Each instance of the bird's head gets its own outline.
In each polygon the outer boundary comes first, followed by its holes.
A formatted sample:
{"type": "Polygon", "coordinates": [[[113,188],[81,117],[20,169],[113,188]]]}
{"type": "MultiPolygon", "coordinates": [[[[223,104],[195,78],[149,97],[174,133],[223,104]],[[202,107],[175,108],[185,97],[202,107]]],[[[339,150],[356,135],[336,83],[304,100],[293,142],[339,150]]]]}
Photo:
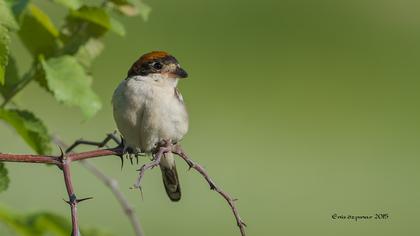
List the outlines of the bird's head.
{"type": "Polygon", "coordinates": [[[128,78],[136,76],[147,77],[154,79],[155,81],[160,80],[167,80],[176,81],[179,79],[187,78],[188,76],[187,72],[183,69],[181,67],[176,58],[166,52],[160,51],[153,51],[142,56],[132,65],[127,74],[128,78]]]}

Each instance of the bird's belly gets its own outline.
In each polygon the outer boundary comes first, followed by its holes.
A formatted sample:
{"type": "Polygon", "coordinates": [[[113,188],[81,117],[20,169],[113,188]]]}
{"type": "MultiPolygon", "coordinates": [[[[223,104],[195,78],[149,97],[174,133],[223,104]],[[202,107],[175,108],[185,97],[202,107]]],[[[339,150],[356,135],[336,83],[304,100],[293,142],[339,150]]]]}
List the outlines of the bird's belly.
{"type": "Polygon", "coordinates": [[[150,152],[159,141],[169,139],[173,142],[177,142],[181,140],[188,130],[188,116],[183,103],[177,99],[173,92],[165,91],[158,91],[162,88],[138,87],[139,88],[125,90],[119,94],[118,89],[113,97],[114,117],[118,128],[124,139],[127,146],[138,152],[150,152]]]}
{"type": "Polygon", "coordinates": [[[151,102],[146,105],[143,116],[141,131],[144,137],[142,140],[142,148],[148,151],[154,147],[160,140],[170,140],[173,142],[177,142],[181,140],[188,130],[188,117],[184,105],[174,97],[162,97],[158,98],[154,98],[151,102]]]}

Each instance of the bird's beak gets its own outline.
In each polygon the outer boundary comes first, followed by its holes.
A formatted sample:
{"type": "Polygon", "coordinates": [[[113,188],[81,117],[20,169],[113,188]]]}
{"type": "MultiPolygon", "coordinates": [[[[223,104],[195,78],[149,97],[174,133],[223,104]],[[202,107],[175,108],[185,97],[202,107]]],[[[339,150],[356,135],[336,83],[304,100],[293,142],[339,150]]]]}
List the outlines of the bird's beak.
{"type": "Polygon", "coordinates": [[[188,73],[183,69],[181,67],[177,67],[174,73],[178,78],[186,78],[188,77],[188,73]]]}

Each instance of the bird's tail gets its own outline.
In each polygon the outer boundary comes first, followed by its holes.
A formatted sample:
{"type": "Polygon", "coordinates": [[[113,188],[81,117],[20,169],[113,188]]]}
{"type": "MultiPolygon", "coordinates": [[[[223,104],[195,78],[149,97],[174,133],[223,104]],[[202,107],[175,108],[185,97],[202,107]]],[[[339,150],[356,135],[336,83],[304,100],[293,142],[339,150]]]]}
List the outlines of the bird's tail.
{"type": "Polygon", "coordinates": [[[179,180],[173,155],[170,152],[165,154],[165,156],[161,158],[160,166],[162,174],[164,186],[167,194],[169,198],[173,201],[179,201],[181,197],[181,190],[179,180]]]}

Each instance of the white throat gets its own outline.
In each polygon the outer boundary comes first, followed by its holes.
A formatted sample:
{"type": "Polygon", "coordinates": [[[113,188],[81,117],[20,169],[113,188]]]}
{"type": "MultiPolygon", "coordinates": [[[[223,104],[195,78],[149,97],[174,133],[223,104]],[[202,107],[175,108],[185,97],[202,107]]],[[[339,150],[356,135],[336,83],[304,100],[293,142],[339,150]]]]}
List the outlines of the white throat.
{"type": "Polygon", "coordinates": [[[154,73],[156,74],[151,74],[144,76],[138,75],[127,78],[129,79],[133,79],[137,81],[140,81],[148,83],[152,85],[155,85],[165,87],[170,87],[174,88],[177,86],[179,78],[171,78],[165,75],[154,73]]]}

